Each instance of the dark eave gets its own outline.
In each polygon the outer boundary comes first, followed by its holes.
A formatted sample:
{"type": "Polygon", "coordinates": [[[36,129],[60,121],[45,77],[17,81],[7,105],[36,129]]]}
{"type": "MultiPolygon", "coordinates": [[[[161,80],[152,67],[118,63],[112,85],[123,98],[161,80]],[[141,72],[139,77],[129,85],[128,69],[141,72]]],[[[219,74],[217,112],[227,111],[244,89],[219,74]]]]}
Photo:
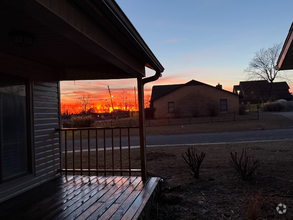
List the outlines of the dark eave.
{"type": "Polygon", "coordinates": [[[127,37],[131,40],[131,39],[135,40],[136,44],[135,45],[138,49],[142,51],[146,58],[147,58],[148,62],[146,66],[160,72],[164,72],[164,68],[152,52],[143,39],[132,24],[125,14],[114,0],[107,1],[93,0],[97,3],[103,2],[103,3],[109,7],[109,12],[110,10],[115,13],[110,13],[110,17],[122,30],[127,37]]]}
{"type": "MultiPolygon", "coordinates": [[[[114,0],[90,0],[84,1],[74,0],[75,4],[82,8],[88,14],[92,14],[93,7],[94,8],[99,11],[96,13],[102,12],[107,18],[107,19],[111,21],[119,31],[118,32],[123,34],[126,39],[131,42],[135,49],[139,51],[140,54],[144,59],[146,61],[145,66],[152,69],[156,71],[163,72],[164,68],[152,52],[138,32],[125,14],[114,0]]],[[[98,22],[99,22],[98,17],[94,16],[91,18],[98,22]]]]}
{"type": "Polygon", "coordinates": [[[292,42],[293,38],[293,23],[292,23],[288,34],[287,36],[281,52],[278,59],[276,68],[280,70],[288,70],[293,69],[293,46],[292,42]]]}
{"type": "MultiPolygon", "coordinates": [[[[145,77],[145,67],[149,67],[159,73],[164,71],[163,67],[148,47],[125,15],[114,0],[86,0],[80,1],[76,0],[44,1],[32,0],[22,1],[0,0],[0,56],[10,56],[50,67],[53,73],[48,76],[55,80],[80,80],[103,79],[115,79],[145,77]],[[34,37],[33,45],[26,47],[20,47],[12,43],[10,38],[10,34],[19,31],[26,32],[34,37]]],[[[3,59],[0,62],[5,63],[3,59]]]]}

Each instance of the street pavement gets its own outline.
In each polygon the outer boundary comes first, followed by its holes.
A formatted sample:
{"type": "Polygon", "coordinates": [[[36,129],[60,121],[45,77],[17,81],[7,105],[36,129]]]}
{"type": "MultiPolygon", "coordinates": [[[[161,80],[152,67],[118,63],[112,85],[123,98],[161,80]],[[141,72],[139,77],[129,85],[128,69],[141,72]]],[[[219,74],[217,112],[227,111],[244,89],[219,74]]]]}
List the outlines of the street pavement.
{"type": "MultiPolygon", "coordinates": [[[[226,143],[248,142],[261,141],[284,140],[293,140],[293,128],[286,129],[261,130],[251,131],[230,132],[212,133],[188,134],[170,135],[166,135],[146,136],[146,143],[148,147],[154,146],[171,145],[180,145],[203,144],[226,143]]],[[[130,145],[132,147],[139,147],[139,136],[131,136],[130,145]]],[[[106,138],[106,148],[112,148],[112,141],[110,138],[106,138]]],[[[127,148],[128,144],[127,136],[122,139],[122,146],[127,148]]],[[[120,146],[120,142],[119,138],[114,138],[114,146],[115,148],[120,146]]],[[[88,149],[88,140],[84,138],[82,145],[84,149],[88,149]]],[[[91,149],[95,149],[96,145],[95,138],[90,140],[91,149]]],[[[98,142],[98,148],[101,149],[105,146],[102,138],[98,142]]],[[[72,150],[72,141],[68,139],[68,150],[72,150]]],[[[79,140],[75,140],[75,149],[79,148],[80,144],[79,140]]],[[[64,147],[64,140],[63,145],[64,147]]]]}

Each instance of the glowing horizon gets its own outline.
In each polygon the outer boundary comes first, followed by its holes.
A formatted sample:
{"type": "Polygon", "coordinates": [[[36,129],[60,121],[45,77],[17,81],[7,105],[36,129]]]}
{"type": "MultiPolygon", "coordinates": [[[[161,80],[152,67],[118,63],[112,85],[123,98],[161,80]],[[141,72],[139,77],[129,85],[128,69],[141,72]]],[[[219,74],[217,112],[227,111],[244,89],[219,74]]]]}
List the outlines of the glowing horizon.
{"type": "MultiPolygon", "coordinates": [[[[239,85],[239,81],[248,81],[244,69],[248,67],[256,52],[263,48],[268,48],[277,43],[284,42],[292,22],[291,11],[293,1],[285,1],[286,7],[282,8],[282,16],[260,16],[259,12],[264,10],[269,14],[274,14],[279,6],[279,1],[271,1],[267,4],[253,0],[243,1],[217,1],[213,0],[207,1],[171,1],[167,3],[163,1],[149,0],[147,5],[143,0],[116,0],[119,5],[154,54],[165,69],[161,78],[154,82],[145,85],[145,95],[150,97],[152,86],[156,85],[183,84],[193,79],[212,86],[221,84],[223,89],[232,92],[234,85],[239,85]]],[[[119,95],[124,91],[128,92],[130,97],[134,97],[134,89],[137,85],[136,79],[127,79],[123,80],[102,80],[61,82],[61,102],[67,104],[74,104],[79,96],[86,94],[91,94],[96,105],[103,100],[110,99],[107,88],[109,84],[114,99],[119,99],[119,95]]],[[[293,79],[293,71],[283,71],[279,74],[284,74],[293,79]]],[[[154,71],[146,68],[146,76],[154,75],[154,71]]],[[[290,92],[293,93],[293,84],[288,81],[290,92]]]]}
{"type": "MultiPolygon", "coordinates": [[[[70,114],[77,114],[81,111],[81,107],[77,103],[78,98],[84,95],[91,95],[91,102],[90,107],[94,109],[96,113],[103,112],[112,112],[113,110],[109,92],[108,89],[109,84],[113,103],[115,111],[117,109],[134,111],[138,111],[138,99],[137,94],[136,79],[130,79],[124,80],[109,80],[107,81],[103,80],[99,81],[97,80],[71,81],[65,81],[61,82],[61,111],[63,114],[67,106],[70,114]]],[[[233,92],[233,85],[239,85],[240,80],[236,83],[228,85],[220,82],[219,80],[215,79],[210,80],[212,84],[202,80],[199,80],[194,77],[187,79],[188,75],[185,76],[181,75],[181,79],[178,80],[179,76],[173,75],[164,77],[164,76],[158,80],[153,82],[146,85],[144,90],[145,96],[145,107],[148,107],[150,98],[151,96],[152,86],[159,85],[184,84],[193,79],[204,83],[212,86],[216,86],[219,82],[221,84],[223,89],[230,92],[233,92]]],[[[292,93],[292,89],[288,90],[292,93]]],[[[227,81],[222,81],[223,82],[229,82],[227,81]]]]}

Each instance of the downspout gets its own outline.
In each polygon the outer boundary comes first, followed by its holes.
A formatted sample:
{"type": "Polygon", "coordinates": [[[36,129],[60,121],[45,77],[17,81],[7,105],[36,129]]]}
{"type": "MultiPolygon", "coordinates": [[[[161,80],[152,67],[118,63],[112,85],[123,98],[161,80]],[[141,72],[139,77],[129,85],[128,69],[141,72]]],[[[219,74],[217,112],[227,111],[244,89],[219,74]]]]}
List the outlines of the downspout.
{"type": "Polygon", "coordinates": [[[139,109],[139,127],[140,143],[140,147],[141,167],[141,171],[142,179],[144,183],[147,181],[147,161],[146,142],[145,123],[144,104],[144,86],[145,84],[156,80],[161,76],[161,72],[156,70],[156,74],[153,76],[142,79],[142,77],[138,77],[137,79],[138,89],[139,109]]]}

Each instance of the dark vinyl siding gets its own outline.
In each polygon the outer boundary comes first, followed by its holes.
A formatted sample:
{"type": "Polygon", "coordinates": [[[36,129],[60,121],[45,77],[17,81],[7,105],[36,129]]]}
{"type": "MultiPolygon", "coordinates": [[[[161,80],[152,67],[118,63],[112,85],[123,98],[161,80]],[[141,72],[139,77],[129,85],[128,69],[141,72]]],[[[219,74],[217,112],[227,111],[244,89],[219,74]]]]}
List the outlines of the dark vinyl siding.
{"type": "Polygon", "coordinates": [[[59,127],[59,119],[58,115],[59,111],[58,98],[58,82],[54,82],[50,83],[46,82],[34,82],[34,106],[33,110],[34,112],[34,128],[35,150],[35,172],[36,176],[44,175],[45,178],[47,173],[48,177],[49,176],[55,175],[60,167],[59,142],[59,133],[54,130],[59,127]]]}
{"type": "Polygon", "coordinates": [[[45,82],[32,82],[33,92],[32,90],[33,97],[32,101],[33,105],[32,109],[33,117],[33,133],[34,135],[32,139],[33,155],[33,173],[18,179],[6,183],[0,184],[0,202],[8,199],[21,193],[33,188],[54,178],[59,175],[58,170],[60,166],[59,133],[54,130],[59,127],[59,109],[58,82],[51,83],[45,82]]]}
{"type": "Polygon", "coordinates": [[[0,52],[0,61],[1,73],[19,76],[29,79],[29,97],[30,101],[29,112],[31,116],[29,121],[30,137],[30,147],[32,151],[32,173],[4,183],[0,184],[0,202],[4,201],[50,180],[61,174],[56,171],[60,168],[59,139],[59,133],[55,133],[55,128],[59,128],[59,82],[52,82],[52,80],[58,71],[50,67],[14,56],[6,53],[0,52]]]}

